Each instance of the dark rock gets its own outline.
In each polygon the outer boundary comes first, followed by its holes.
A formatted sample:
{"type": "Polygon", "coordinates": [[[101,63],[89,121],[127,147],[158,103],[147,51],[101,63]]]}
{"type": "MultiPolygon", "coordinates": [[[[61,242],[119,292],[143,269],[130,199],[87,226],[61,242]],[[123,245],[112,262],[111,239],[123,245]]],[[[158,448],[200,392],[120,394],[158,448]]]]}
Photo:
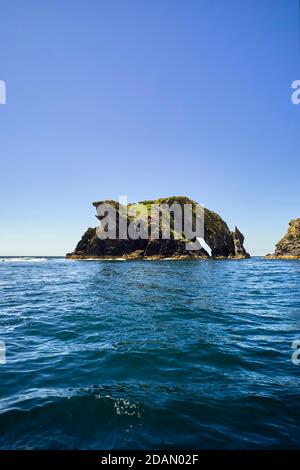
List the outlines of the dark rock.
{"type": "Polygon", "coordinates": [[[233,244],[234,257],[239,258],[237,257],[244,258],[248,258],[249,256],[244,247],[244,238],[243,234],[239,231],[237,227],[235,227],[235,231],[231,232],[232,236],[233,244]]]}
{"type": "MultiPolygon", "coordinates": [[[[123,257],[127,259],[145,259],[178,258],[208,258],[210,256],[197,240],[198,246],[196,250],[187,250],[186,245],[189,241],[184,234],[178,239],[176,238],[171,216],[171,235],[170,239],[151,239],[150,235],[147,239],[140,238],[135,240],[129,239],[101,239],[97,237],[96,228],[89,228],[82,237],[75,249],[74,253],[69,253],[65,256],[72,259],[123,257]]],[[[207,209],[204,209],[204,239],[211,250],[211,257],[216,258],[248,258],[249,256],[244,247],[244,237],[236,227],[232,233],[229,229],[227,225],[219,215],[207,209]]],[[[178,203],[183,207],[184,204],[191,204],[194,212],[197,203],[186,197],[170,197],[156,200],[144,201],[137,203],[146,207],[145,215],[139,217],[141,220],[145,219],[149,220],[149,215],[153,204],[166,204],[170,207],[174,202],[178,203]]],[[[117,215],[117,234],[119,227],[119,222],[125,206],[120,207],[117,201],[99,201],[92,204],[97,208],[102,203],[110,204],[115,208],[117,215]]],[[[132,216],[127,216],[127,226],[134,220],[132,216]]],[[[129,204],[129,208],[134,204],[129,204]]]]}
{"type": "Polygon", "coordinates": [[[273,258],[300,259],[300,218],[289,221],[288,233],[276,244],[276,249],[274,255],[267,255],[268,258],[273,258]]]}

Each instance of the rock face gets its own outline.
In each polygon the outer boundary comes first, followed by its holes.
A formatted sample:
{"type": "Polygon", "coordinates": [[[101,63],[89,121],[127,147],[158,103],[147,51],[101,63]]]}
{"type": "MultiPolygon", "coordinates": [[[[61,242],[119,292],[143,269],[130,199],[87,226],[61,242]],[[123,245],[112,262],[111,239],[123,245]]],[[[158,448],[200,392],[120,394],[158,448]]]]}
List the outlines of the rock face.
{"type": "MultiPolygon", "coordinates": [[[[123,239],[119,238],[113,239],[108,238],[102,239],[98,238],[99,233],[96,228],[90,228],[86,231],[77,245],[74,252],[67,254],[65,257],[75,259],[100,258],[149,259],[178,258],[178,259],[201,258],[235,258],[233,259],[250,258],[244,247],[244,237],[236,227],[232,233],[229,229],[227,225],[219,215],[207,209],[204,209],[204,240],[210,248],[211,254],[206,251],[198,240],[195,242],[198,244],[196,250],[187,250],[186,243],[190,241],[184,234],[178,239],[174,236],[175,232],[174,225],[172,228],[172,211],[171,214],[171,235],[170,239],[152,239],[150,236],[145,239],[141,238],[135,239],[123,239]]],[[[186,197],[170,197],[156,200],[144,201],[137,203],[146,208],[146,216],[148,221],[153,205],[160,205],[165,204],[169,207],[178,202],[183,209],[183,204],[190,204],[194,211],[198,203],[186,197]]],[[[116,229],[119,234],[119,221],[122,216],[124,207],[115,201],[98,201],[93,203],[94,207],[98,208],[103,203],[112,205],[115,208],[117,216],[116,229]]],[[[127,223],[127,227],[134,220],[132,216],[126,215],[127,223]]],[[[137,204],[128,204],[127,209],[131,208],[137,204]]],[[[97,217],[100,221],[103,218],[97,217]]]]}
{"type": "Polygon", "coordinates": [[[235,255],[234,256],[236,257],[245,258],[249,257],[244,247],[244,238],[243,234],[239,231],[237,227],[235,227],[235,231],[231,232],[234,246],[233,249],[235,255]]]}
{"type": "Polygon", "coordinates": [[[276,249],[274,255],[267,255],[268,258],[299,259],[300,259],[300,218],[290,221],[288,231],[286,235],[276,244],[276,249]]]}

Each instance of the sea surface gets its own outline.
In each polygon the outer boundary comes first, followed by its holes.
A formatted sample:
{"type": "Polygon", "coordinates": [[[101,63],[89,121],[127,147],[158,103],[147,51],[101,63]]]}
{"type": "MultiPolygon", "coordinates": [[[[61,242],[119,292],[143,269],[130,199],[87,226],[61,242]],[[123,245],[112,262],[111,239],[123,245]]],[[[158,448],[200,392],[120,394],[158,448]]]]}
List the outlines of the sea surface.
{"type": "Polygon", "coordinates": [[[292,342],[300,338],[300,262],[268,260],[260,258],[238,261],[229,260],[173,261],[75,261],[58,258],[1,258],[0,263],[0,339],[6,346],[6,364],[0,365],[0,449],[279,449],[300,448],[300,366],[292,362],[292,342]]]}

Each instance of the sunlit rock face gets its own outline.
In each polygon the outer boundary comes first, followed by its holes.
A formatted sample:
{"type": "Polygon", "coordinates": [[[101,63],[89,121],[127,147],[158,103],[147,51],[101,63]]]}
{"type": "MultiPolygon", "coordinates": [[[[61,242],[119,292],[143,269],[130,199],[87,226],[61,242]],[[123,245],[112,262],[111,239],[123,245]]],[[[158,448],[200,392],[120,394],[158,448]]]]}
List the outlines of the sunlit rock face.
{"type": "Polygon", "coordinates": [[[300,218],[294,219],[289,222],[289,226],[288,230],[286,234],[276,245],[276,249],[274,255],[267,255],[267,257],[274,258],[284,258],[291,259],[293,258],[300,259],[300,218]]]}
{"type": "MultiPolygon", "coordinates": [[[[244,235],[236,228],[232,233],[222,218],[217,214],[205,208],[204,213],[204,240],[210,249],[205,250],[198,238],[191,240],[183,231],[179,236],[174,227],[174,214],[170,211],[171,224],[170,239],[164,239],[160,237],[154,240],[150,235],[143,238],[131,239],[130,237],[124,239],[117,235],[115,239],[108,238],[104,239],[99,238],[99,228],[89,228],[84,234],[73,252],[66,254],[67,258],[77,259],[96,258],[151,259],[175,258],[179,259],[200,258],[248,258],[249,256],[244,247],[244,235]],[[195,244],[196,249],[189,249],[189,244],[192,240],[195,244]]],[[[129,229],[129,225],[137,221],[137,216],[130,215],[132,209],[138,207],[142,209],[138,216],[139,221],[145,219],[151,220],[153,206],[164,205],[170,207],[175,203],[179,204],[184,212],[184,205],[190,205],[194,214],[198,203],[186,197],[170,197],[132,203],[125,206],[116,201],[99,201],[92,203],[96,209],[103,204],[107,204],[113,206],[116,212],[116,233],[119,234],[120,220],[122,219],[124,228],[124,212],[125,214],[125,226],[129,229]]],[[[162,228],[160,224],[159,229],[160,236],[162,228]]]]}

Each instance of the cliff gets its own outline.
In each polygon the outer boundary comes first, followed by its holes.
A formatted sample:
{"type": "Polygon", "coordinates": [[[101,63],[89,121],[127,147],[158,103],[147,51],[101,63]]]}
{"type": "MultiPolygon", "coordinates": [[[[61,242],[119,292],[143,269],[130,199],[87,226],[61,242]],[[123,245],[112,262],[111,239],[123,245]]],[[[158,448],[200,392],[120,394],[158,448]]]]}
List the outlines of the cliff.
{"type": "MultiPolygon", "coordinates": [[[[205,208],[204,213],[204,239],[210,250],[210,254],[201,244],[197,238],[197,250],[188,250],[186,245],[189,240],[184,232],[180,238],[175,236],[176,232],[171,221],[171,239],[154,239],[149,236],[145,239],[141,238],[135,239],[108,238],[104,239],[99,239],[99,228],[89,228],[84,234],[72,253],[68,253],[65,257],[73,259],[101,258],[152,259],[175,258],[179,259],[200,258],[226,258],[241,259],[250,257],[244,247],[244,237],[238,229],[230,231],[227,225],[219,215],[205,208]]],[[[169,207],[176,203],[180,204],[183,210],[184,204],[190,204],[194,211],[198,203],[186,197],[171,197],[154,200],[142,201],[136,204],[128,204],[127,210],[138,205],[145,209],[144,215],[139,215],[139,220],[145,218],[149,219],[153,205],[160,205],[165,204],[169,207]]],[[[119,233],[119,223],[124,211],[124,206],[115,201],[98,201],[93,203],[96,209],[103,203],[112,205],[116,211],[116,233],[119,233]]],[[[134,221],[134,217],[126,214],[127,226],[134,221]]],[[[158,229],[161,236],[162,226],[158,229]]],[[[99,220],[103,219],[98,216],[99,220]]]]}
{"type": "Polygon", "coordinates": [[[276,244],[276,249],[274,254],[265,256],[268,258],[289,259],[300,259],[300,218],[289,221],[288,233],[276,244]]]}

